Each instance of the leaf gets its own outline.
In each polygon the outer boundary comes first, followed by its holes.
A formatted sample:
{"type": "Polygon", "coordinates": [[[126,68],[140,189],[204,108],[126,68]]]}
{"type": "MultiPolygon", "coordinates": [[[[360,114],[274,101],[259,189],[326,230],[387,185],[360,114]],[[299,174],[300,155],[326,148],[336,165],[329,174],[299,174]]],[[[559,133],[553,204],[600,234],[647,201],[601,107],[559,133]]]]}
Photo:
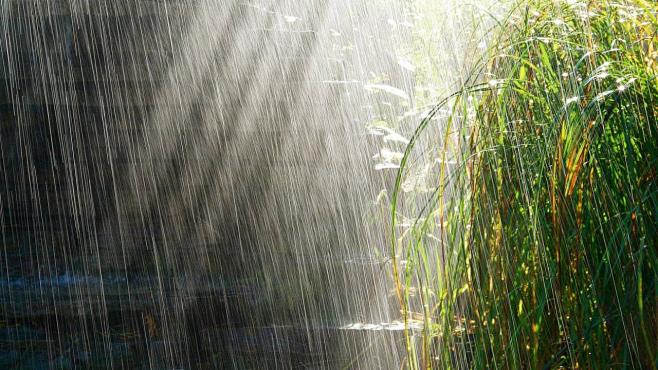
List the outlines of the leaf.
{"type": "MultiPolygon", "coordinates": [[[[375,204],[380,204],[381,201],[387,197],[387,191],[386,189],[382,189],[379,193],[374,203],[375,204]]],[[[379,251],[375,249],[375,253],[379,253],[379,251]]]]}
{"type": "Polygon", "coordinates": [[[375,165],[375,170],[392,169],[396,169],[400,167],[399,164],[391,163],[381,163],[375,165]]]}
{"type": "Polygon", "coordinates": [[[522,65],[519,70],[519,80],[524,81],[527,79],[527,67],[524,65],[522,65]]]}
{"type": "Polygon", "coordinates": [[[300,18],[294,16],[286,15],[285,14],[284,18],[287,23],[293,23],[299,20],[300,18]]]}
{"type": "Polygon", "coordinates": [[[517,312],[518,316],[521,316],[523,312],[523,300],[519,300],[517,312]]]}
{"type": "Polygon", "coordinates": [[[383,138],[384,142],[394,141],[396,142],[400,142],[404,144],[408,144],[409,142],[409,140],[402,136],[396,133],[392,132],[390,133],[383,138]]]}
{"type": "Polygon", "coordinates": [[[387,148],[381,148],[380,152],[372,157],[374,159],[381,159],[386,162],[391,162],[398,161],[398,162],[403,159],[404,154],[400,152],[396,152],[391,150],[387,148]]]}
{"type": "Polygon", "coordinates": [[[381,91],[398,97],[405,100],[410,100],[410,96],[404,91],[398,88],[389,85],[383,84],[367,84],[363,87],[368,91],[381,91]]]}
{"type": "Polygon", "coordinates": [[[405,145],[409,143],[409,139],[406,138],[389,128],[385,127],[377,127],[376,130],[381,133],[379,133],[379,135],[383,135],[385,131],[388,134],[383,138],[384,142],[390,142],[388,141],[399,142],[405,144],[405,145]]]}
{"type": "Polygon", "coordinates": [[[416,66],[407,60],[403,59],[399,59],[398,63],[402,68],[411,72],[415,72],[416,68],[416,66]]]}

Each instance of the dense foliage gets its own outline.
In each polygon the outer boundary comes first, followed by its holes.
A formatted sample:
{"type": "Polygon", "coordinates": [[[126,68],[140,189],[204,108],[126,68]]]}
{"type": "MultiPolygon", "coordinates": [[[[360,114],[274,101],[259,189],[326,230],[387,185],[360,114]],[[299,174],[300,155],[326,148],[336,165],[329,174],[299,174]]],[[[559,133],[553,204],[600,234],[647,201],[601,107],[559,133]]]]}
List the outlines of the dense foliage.
{"type": "Polygon", "coordinates": [[[541,368],[567,367],[606,368],[655,368],[658,364],[658,80],[658,5],[642,0],[586,2],[537,0],[521,4],[494,30],[489,57],[474,74],[481,84],[471,84],[432,111],[414,135],[402,161],[393,202],[393,262],[407,334],[410,367],[541,368]],[[409,232],[400,238],[398,217],[400,188],[412,167],[413,148],[436,114],[451,107],[442,139],[435,179],[436,188],[409,232]],[[422,330],[412,330],[415,321],[422,322],[422,330]]]}

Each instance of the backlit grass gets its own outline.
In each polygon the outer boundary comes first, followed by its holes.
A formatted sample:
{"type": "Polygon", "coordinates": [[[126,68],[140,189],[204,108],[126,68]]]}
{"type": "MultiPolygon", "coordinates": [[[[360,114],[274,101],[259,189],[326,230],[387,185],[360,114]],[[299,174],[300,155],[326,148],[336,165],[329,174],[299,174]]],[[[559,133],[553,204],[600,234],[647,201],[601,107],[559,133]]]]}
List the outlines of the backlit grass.
{"type": "Polygon", "coordinates": [[[585,2],[532,0],[521,3],[493,30],[488,59],[478,64],[465,88],[435,108],[421,124],[408,147],[401,164],[392,207],[393,264],[403,316],[408,327],[422,322],[422,331],[406,330],[409,368],[451,367],[484,368],[655,368],[658,364],[658,189],[658,5],[643,0],[585,2]],[[415,223],[401,228],[400,212],[411,200],[400,191],[406,177],[413,175],[418,143],[437,131],[428,129],[438,113],[448,111],[438,138],[430,138],[441,148],[434,154],[433,192],[421,202],[415,223]]]}

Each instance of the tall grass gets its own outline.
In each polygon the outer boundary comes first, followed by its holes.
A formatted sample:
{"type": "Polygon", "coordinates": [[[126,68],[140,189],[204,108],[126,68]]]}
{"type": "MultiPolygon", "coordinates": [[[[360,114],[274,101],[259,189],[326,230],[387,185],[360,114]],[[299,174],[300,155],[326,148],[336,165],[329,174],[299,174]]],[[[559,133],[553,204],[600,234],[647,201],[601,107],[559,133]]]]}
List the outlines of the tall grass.
{"type": "Polygon", "coordinates": [[[471,77],[476,80],[435,108],[419,126],[404,154],[392,200],[392,247],[394,275],[405,324],[409,368],[580,368],[656,368],[658,364],[658,37],[658,4],[641,0],[596,1],[592,2],[533,0],[521,2],[493,32],[488,60],[479,64],[471,77]],[[436,141],[434,191],[420,205],[416,220],[405,227],[399,219],[406,200],[401,189],[406,177],[413,176],[416,144],[422,141],[437,114],[448,111],[440,137],[427,139],[436,141]]]}

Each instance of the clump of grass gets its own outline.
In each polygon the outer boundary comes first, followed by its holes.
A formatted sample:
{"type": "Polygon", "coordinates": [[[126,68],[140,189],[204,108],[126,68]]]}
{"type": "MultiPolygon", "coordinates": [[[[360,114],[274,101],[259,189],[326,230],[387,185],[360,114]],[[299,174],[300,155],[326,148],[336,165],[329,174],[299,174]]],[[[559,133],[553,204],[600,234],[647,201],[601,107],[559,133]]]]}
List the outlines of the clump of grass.
{"type": "Polygon", "coordinates": [[[640,0],[601,1],[593,2],[533,0],[520,5],[495,29],[490,57],[474,74],[482,84],[473,84],[444,102],[452,108],[441,137],[435,191],[426,200],[415,223],[400,238],[397,220],[402,201],[400,187],[411,166],[414,147],[439,107],[422,122],[405,153],[393,198],[393,237],[394,273],[405,323],[410,327],[415,319],[423,323],[421,332],[406,331],[410,367],[541,368],[570,367],[606,368],[613,367],[654,368],[658,365],[658,12],[656,3],[640,0]]]}

